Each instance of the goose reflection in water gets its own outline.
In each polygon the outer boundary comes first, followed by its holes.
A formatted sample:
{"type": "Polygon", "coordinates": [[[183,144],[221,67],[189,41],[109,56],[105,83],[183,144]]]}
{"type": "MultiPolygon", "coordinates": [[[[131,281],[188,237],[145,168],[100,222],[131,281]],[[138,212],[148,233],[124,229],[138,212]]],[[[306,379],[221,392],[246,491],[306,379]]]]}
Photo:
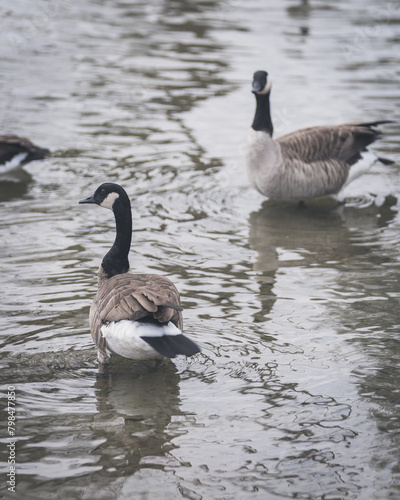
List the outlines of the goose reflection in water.
{"type": "Polygon", "coordinates": [[[337,264],[353,255],[370,252],[370,247],[354,246],[354,231],[367,231],[386,226],[395,218],[395,212],[391,209],[397,202],[396,198],[389,195],[378,208],[370,199],[369,206],[363,208],[347,206],[335,210],[321,209],[321,200],[301,210],[294,204],[284,205],[269,201],[264,202],[260,210],[252,213],[249,220],[249,245],[257,254],[252,267],[257,273],[257,280],[260,285],[260,299],[262,303],[262,317],[269,314],[277,298],[274,291],[277,271],[281,268],[296,267],[309,268],[314,267],[335,268],[337,264]]]}
{"type": "Polygon", "coordinates": [[[99,481],[110,487],[114,481],[118,483],[120,478],[130,476],[142,468],[155,466],[162,467],[177,460],[168,453],[175,446],[170,442],[174,434],[168,427],[175,417],[183,415],[180,409],[179,386],[180,377],[175,366],[171,363],[165,363],[156,370],[149,365],[147,373],[143,376],[143,363],[136,375],[131,360],[120,359],[117,363],[112,361],[105,375],[99,374],[95,385],[98,411],[93,420],[93,431],[103,442],[90,453],[99,457],[97,464],[103,469],[99,474],[99,481]]]}
{"type": "Polygon", "coordinates": [[[11,200],[20,198],[27,193],[33,179],[31,175],[24,170],[20,169],[4,174],[0,174],[0,202],[6,202],[11,200]]]}

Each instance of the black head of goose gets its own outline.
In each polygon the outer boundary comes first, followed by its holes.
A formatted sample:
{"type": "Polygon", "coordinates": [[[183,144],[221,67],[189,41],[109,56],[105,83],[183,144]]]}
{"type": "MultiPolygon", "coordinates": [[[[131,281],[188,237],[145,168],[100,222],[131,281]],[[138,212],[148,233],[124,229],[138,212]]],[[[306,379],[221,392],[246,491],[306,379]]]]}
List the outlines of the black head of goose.
{"type": "Polygon", "coordinates": [[[299,130],[274,140],[270,108],[271,79],[266,71],[258,71],[254,73],[252,90],[256,98],[256,110],[254,120],[248,137],[246,154],[248,175],[253,186],[262,194],[271,199],[282,201],[303,201],[307,199],[328,195],[339,199],[338,195],[341,189],[357,177],[367,171],[378,160],[388,165],[394,162],[376,156],[367,151],[367,147],[379,137],[381,133],[374,127],[386,123],[391,123],[390,120],[360,123],[351,123],[333,126],[319,126],[299,130]]]}
{"type": "Polygon", "coordinates": [[[42,148],[32,143],[29,139],[13,135],[0,135],[0,171],[3,172],[9,171],[24,165],[31,161],[43,159],[51,153],[47,148],[42,148]]]}
{"type": "Polygon", "coordinates": [[[90,309],[89,320],[92,337],[97,347],[99,363],[108,363],[110,359],[109,351],[130,359],[139,360],[167,357],[173,358],[180,354],[191,356],[199,352],[199,347],[191,340],[182,334],[183,322],[179,293],[173,283],[166,277],[154,274],[135,274],[130,269],[128,255],[131,243],[132,227],[131,205],[128,195],[122,187],[113,183],[105,183],[100,185],[92,196],[79,202],[98,205],[113,211],[116,223],[116,237],[112,247],[103,259],[98,272],[98,290],[90,309]]]}

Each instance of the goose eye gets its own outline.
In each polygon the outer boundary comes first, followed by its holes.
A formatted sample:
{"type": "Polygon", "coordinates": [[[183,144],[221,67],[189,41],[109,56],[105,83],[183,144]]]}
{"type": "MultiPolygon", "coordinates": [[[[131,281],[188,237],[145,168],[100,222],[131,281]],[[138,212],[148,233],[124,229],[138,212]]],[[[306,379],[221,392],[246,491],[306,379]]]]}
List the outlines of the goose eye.
{"type": "Polygon", "coordinates": [[[103,187],[103,190],[102,188],[100,192],[102,195],[106,195],[106,191],[103,187]]]}

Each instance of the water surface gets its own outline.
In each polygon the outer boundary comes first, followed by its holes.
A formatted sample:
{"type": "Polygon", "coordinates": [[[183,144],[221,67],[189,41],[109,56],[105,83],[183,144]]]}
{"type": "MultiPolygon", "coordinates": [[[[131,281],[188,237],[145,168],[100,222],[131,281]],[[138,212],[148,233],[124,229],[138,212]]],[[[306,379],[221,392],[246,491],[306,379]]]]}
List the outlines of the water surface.
{"type": "Polygon", "coordinates": [[[399,298],[400,245],[399,194],[400,76],[399,72],[400,8],[399,2],[347,1],[153,1],[15,2],[0,7],[2,22],[0,45],[1,131],[22,134],[53,151],[52,158],[28,165],[16,178],[0,181],[1,294],[0,375],[2,408],[6,408],[8,387],[15,386],[17,407],[16,495],[6,492],[8,467],[6,410],[1,421],[1,498],[42,499],[244,499],[397,499],[400,493],[399,298]],[[99,371],[88,327],[88,309],[96,289],[96,270],[114,238],[114,221],[110,212],[77,204],[106,179],[123,184],[132,199],[134,226],[131,265],[138,271],[160,272],[172,278],[183,295],[185,332],[203,347],[201,355],[168,363],[156,370],[115,358],[105,374],[99,371]],[[324,201],[310,204],[304,210],[267,201],[248,186],[243,150],[255,103],[250,90],[251,75],[257,69],[267,69],[273,81],[272,106],[276,136],[305,126],[363,120],[394,119],[373,151],[396,160],[393,166],[379,165],[346,189],[347,205],[333,211],[324,201]]]}

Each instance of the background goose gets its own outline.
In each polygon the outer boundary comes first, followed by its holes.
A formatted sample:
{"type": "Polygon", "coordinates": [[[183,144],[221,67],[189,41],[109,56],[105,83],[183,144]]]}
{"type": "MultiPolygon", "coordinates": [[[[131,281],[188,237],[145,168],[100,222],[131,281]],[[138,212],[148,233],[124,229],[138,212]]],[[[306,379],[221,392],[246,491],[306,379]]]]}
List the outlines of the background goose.
{"type": "Polygon", "coordinates": [[[13,135],[0,135],[0,172],[3,173],[19,167],[31,161],[41,159],[50,154],[50,150],[39,147],[32,143],[29,139],[13,135]]]}
{"type": "Polygon", "coordinates": [[[256,112],[247,143],[247,165],[249,178],[253,186],[262,194],[271,199],[283,201],[303,201],[307,199],[327,195],[336,196],[343,187],[370,168],[377,159],[388,165],[394,162],[382,158],[378,158],[371,153],[365,155],[366,148],[379,137],[379,132],[373,127],[391,121],[379,121],[364,123],[352,123],[335,126],[320,126],[299,130],[274,140],[272,139],[273,129],[270,112],[270,101],[271,81],[266,71],[256,71],[254,75],[252,92],[256,95],[256,112]]]}
{"type": "Polygon", "coordinates": [[[114,212],[116,224],[116,236],[113,246],[103,259],[98,272],[98,292],[91,306],[89,319],[92,336],[98,350],[98,358],[101,363],[108,363],[110,358],[108,350],[128,358],[137,360],[164,356],[172,358],[179,354],[190,356],[200,352],[199,346],[182,334],[183,320],[179,294],[176,288],[168,278],[152,274],[134,274],[130,269],[128,257],[131,243],[132,227],[131,205],[128,195],[122,187],[113,183],[105,183],[100,185],[92,196],[79,202],[97,204],[114,212]]]}

